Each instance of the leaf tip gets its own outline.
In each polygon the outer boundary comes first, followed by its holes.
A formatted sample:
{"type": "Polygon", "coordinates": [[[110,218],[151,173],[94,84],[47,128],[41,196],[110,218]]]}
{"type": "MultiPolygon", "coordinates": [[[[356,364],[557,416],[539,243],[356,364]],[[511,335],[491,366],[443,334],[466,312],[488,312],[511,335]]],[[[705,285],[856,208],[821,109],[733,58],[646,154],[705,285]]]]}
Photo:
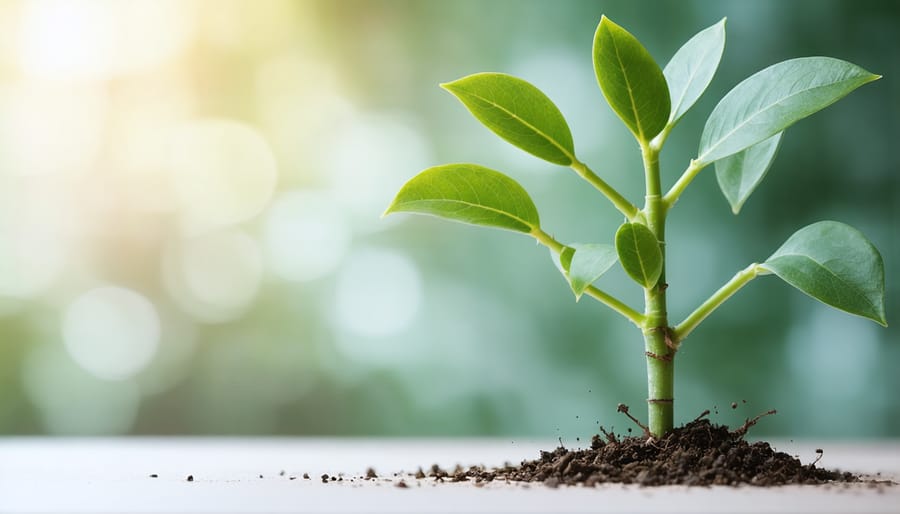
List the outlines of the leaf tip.
{"type": "Polygon", "coordinates": [[[383,219],[388,215],[395,212],[396,200],[392,201],[390,205],[383,211],[380,217],[382,219],[383,219]]]}

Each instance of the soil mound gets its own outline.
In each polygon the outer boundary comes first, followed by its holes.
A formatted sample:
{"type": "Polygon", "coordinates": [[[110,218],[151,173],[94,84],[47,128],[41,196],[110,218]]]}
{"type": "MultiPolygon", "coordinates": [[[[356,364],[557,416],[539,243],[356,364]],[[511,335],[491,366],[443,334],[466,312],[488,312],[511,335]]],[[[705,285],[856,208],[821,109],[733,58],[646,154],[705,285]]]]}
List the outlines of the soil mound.
{"type": "Polygon", "coordinates": [[[594,436],[590,449],[572,450],[560,447],[552,451],[542,451],[539,459],[523,462],[519,465],[488,469],[476,467],[443,474],[454,481],[471,480],[478,482],[498,480],[537,482],[553,487],[563,484],[591,486],[602,483],[640,484],[646,486],[677,485],[730,485],[774,486],[792,484],[821,484],[835,482],[857,482],[860,478],[850,473],[816,468],[816,462],[806,465],[790,455],[776,451],[766,442],[748,443],[743,437],[749,424],[732,432],[725,426],[713,424],[707,419],[698,419],[674,430],[661,439],[642,437],[618,437],[607,432],[594,436]]]}

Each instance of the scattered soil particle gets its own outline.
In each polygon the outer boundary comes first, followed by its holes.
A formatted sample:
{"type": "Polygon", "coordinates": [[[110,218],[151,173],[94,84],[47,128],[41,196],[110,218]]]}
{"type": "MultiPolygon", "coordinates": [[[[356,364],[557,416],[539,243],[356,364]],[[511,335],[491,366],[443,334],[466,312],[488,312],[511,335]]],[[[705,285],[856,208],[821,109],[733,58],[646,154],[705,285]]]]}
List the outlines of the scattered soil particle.
{"type": "Polygon", "coordinates": [[[396,483],[395,486],[395,487],[400,488],[407,488],[409,487],[407,483],[403,480],[402,479],[396,483]]]}
{"type": "Polygon", "coordinates": [[[285,470],[281,470],[279,473],[279,476],[285,476],[286,473],[285,470]]]}
{"type": "Polygon", "coordinates": [[[291,476],[290,475],[289,480],[294,481],[292,480],[296,480],[297,477],[295,476],[291,476]]]}
{"type": "Polygon", "coordinates": [[[189,475],[186,477],[186,481],[191,482],[195,481],[194,480],[194,476],[193,475],[189,475]]]}
{"type": "Polygon", "coordinates": [[[158,474],[154,473],[153,473],[148,476],[151,478],[158,478],[158,474]]]}
{"type": "Polygon", "coordinates": [[[310,477],[308,473],[303,473],[302,477],[307,480],[311,478],[310,477]]]}
{"type": "Polygon", "coordinates": [[[321,477],[322,483],[328,483],[330,477],[329,476],[326,472],[325,474],[322,474],[321,477]]]}
{"type": "Polygon", "coordinates": [[[414,475],[416,479],[422,479],[426,478],[426,476],[424,472],[420,466],[414,475]]]}
{"type": "Polygon", "coordinates": [[[731,405],[731,407],[733,410],[737,408],[738,406],[739,405],[735,402],[732,402],[731,405]]]}
{"type": "Polygon", "coordinates": [[[374,468],[370,467],[366,470],[365,478],[368,479],[374,479],[378,478],[378,476],[374,468]]]}
{"type": "Polygon", "coordinates": [[[767,442],[749,443],[742,438],[758,418],[750,420],[737,430],[731,432],[727,427],[711,423],[702,416],[659,439],[644,437],[619,437],[602,429],[603,436],[594,435],[590,449],[570,450],[561,446],[552,452],[542,451],[539,459],[523,461],[520,465],[488,469],[473,467],[465,471],[457,470],[451,474],[433,465],[429,476],[441,481],[447,476],[457,482],[469,477],[477,483],[499,480],[526,482],[543,482],[545,486],[576,485],[592,486],[602,483],[622,483],[649,486],[674,485],[730,485],[774,486],[792,484],[823,484],[835,482],[859,482],[859,478],[853,474],[816,468],[815,463],[805,465],[790,455],[773,450],[767,442]]]}
{"type": "Polygon", "coordinates": [[[263,474],[259,474],[258,477],[259,479],[263,479],[264,477],[264,475],[263,474]]]}

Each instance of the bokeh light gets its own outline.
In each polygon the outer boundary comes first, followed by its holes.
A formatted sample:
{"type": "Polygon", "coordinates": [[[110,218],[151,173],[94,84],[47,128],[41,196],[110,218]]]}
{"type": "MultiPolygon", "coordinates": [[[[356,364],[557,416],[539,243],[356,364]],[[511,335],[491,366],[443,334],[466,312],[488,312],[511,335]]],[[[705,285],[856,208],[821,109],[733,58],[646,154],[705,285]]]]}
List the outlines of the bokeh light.
{"type": "Polygon", "coordinates": [[[66,348],[74,361],[91,374],[101,379],[118,380],[131,377],[145,368],[156,353],[160,337],[160,318],[151,302],[134,291],[117,287],[108,286],[91,290],[78,297],[66,310],[63,318],[62,333],[66,348]]]}
{"type": "Polygon", "coordinates": [[[206,120],[193,122],[177,130],[172,142],[170,170],[180,202],[180,212],[184,215],[188,232],[230,225],[251,219],[263,210],[273,194],[277,178],[276,164],[268,144],[256,130],[240,123],[224,120],[206,120]]]}
{"type": "Polygon", "coordinates": [[[140,398],[137,386],[132,381],[108,381],[96,377],[76,364],[63,349],[55,345],[38,345],[30,351],[22,365],[24,391],[37,408],[43,421],[43,429],[50,434],[87,435],[102,433],[111,434],[121,434],[129,431],[137,416],[140,398]]]}
{"type": "MultiPolygon", "coordinates": [[[[423,295],[420,274],[414,263],[403,255],[393,251],[383,249],[367,248],[355,252],[349,256],[336,281],[334,321],[336,330],[346,330],[354,336],[378,337],[396,334],[407,328],[419,310],[423,295]]],[[[358,344],[370,347],[374,353],[392,352],[391,348],[372,346],[363,338],[358,344]]],[[[346,349],[354,355],[361,348],[355,347],[346,349]]]]}
{"type": "Polygon", "coordinates": [[[262,258],[256,241],[240,231],[219,231],[188,239],[175,241],[168,246],[163,265],[163,272],[168,292],[183,309],[201,322],[221,322],[234,319],[242,314],[250,305],[257,293],[262,279],[262,258]]]}
{"type": "Polygon", "coordinates": [[[344,215],[333,196],[322,192],[293,191],[280,194],[272,204],[266,216],[264,231],[267,259],[270,268],[281,278],[293,281],[309,281],[325,276],[339,267],[351,241],[351,232],[344,215]]]}
{"type": "MultiPolygon", "coordinates": [[[[506,173],[527,188],[540,212],[542,227],[563,242],[610,243],[622,216],[570,170],[544,162],[497,138],[437,84],[481,71],[509,72],[535,84],[557,104],[571,129],[579,158],[636,203],[643,197],[640,155],[631,135],[602,98],[592,68],[590,43],[602,13],[636,34],[661,65],[696,31],[728,16],[728,42],[720,70],[706,93],[672,133],[662,157],[663,183],[670,185],[695,153],[703,123],[719,98],[747,75],[780,60],[803,55],[835,55],[886,77],[791,129],[766,180],[738,216],[732,216],[711,172],[699,175],[670,217],[667,274],[671,314],[680,319],[748,262],[764,258],[798,227],[821,219],[840,219],[860,228],[882,252],[886,268],[890,328],[882,329],[817,305],[770,277],[745,288],[695,332],[678,355],[679,412],[684,418],[739,398],[781,413],[759,425],[759,435],[897,436],[900,432],[899,328],[889,309],[900,301],[898,167],[891,143],[898,139],[900,3],[876,2],[662,0],[641,2],[507,0],[456,2],[321,0],[7,0],[0,2],[0,434],[312,434],[467,435],[590,436],[597,420],[616,424],[615,404],[644,402],[646,376],[640,334],[587,297],[576,303],[544,250],[523,236],[408,215],[381,216],[399,187],[423,168],[450,162],[475,162],[506,173]],[[760,19],[775,22],[761,38],[760,19]]],[[[597,284],[638,307],[642,294],[616,267],[597,284]]]]}

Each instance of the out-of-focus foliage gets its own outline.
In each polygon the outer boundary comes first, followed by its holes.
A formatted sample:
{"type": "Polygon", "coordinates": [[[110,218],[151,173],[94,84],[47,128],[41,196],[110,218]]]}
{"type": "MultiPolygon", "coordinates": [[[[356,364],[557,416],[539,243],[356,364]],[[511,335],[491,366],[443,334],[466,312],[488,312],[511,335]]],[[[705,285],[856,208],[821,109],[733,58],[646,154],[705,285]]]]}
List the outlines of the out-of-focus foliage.
{"type": "MultiPolygon", "coordinates": [[[[900,153],[900,5],[893,2],[780,1],[482,2],[223,0],[33,0],[0,4],[0,434],[397,434],[587,436],[600,424],[625,426],[614,410],[618,402],[640,405],[645,395],[643,346],[630,325],[593,302],[576,302],[543,249],[519,235],[403,216],[379,217],[402,184],[422,169],[444,162],[475,162],[510,175],[528,190],[541,213],[542,226],[562,241],[610,243],[622,216],[572,174],[497,140],[437,85],[482,70],[520,76],[546,93],[566,117],[581,159],[635,201],[640,201],[642,177],[637,145],[604,101],[592,71],[591,40],[602,13],[627,26],[662,64],[693,34],[727,16],[727,42],[719,72],[702,98],[673,131],[664,154],[663,187],[673,182],[695,154],[704,121],[722,95],[752,73],[793,56],[830,55],[856,63],[885,78],[792,129],[754,199],[734,218],[710,168],[701,174],[670,216],[668,276],[672,318],[679,319],[751,260],[762,260],[799,227],[824,219],[839,219],[860,228],[882,251],[886,270],[888,330],[813,302],[775,279],[754,282],[693,334],[680,353],[676,384],[680,416],[690,419],[706,407],[721,406],[717,419],[729,423],[775,406],[780,415],[760,425],[758,435],[900,436],[900,332],[891,307],[899,304],[900,153]]],[[[616,265],[600,282],[640,305],[629,278],[616,265]]]]}

